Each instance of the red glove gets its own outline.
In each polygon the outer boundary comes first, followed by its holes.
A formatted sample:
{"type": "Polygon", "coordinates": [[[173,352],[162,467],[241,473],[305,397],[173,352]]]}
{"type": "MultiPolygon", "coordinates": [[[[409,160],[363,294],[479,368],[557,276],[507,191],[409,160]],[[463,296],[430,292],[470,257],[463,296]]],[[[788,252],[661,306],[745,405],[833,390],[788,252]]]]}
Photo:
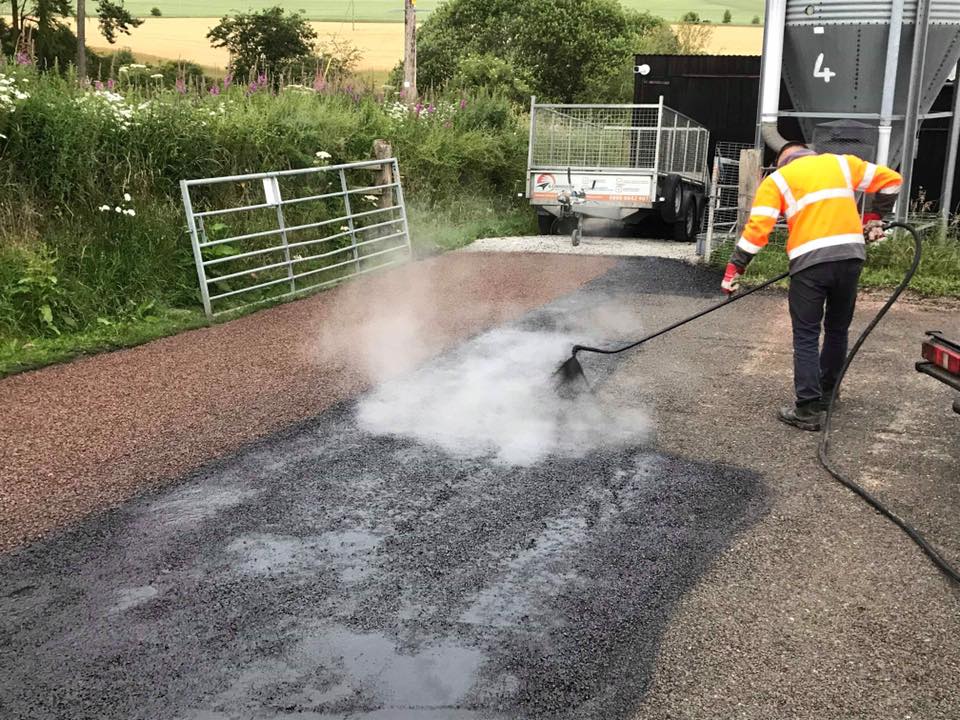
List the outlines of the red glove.
{"type": "Polygon", "coordinates": [[[871,212],[872,213],[865,213],[863,217],[863,230],[865,242],[870,243],[882,240],[885,236],[885,232],[883,228],[882,217],[880,214],[871,212]]]}
{"type": "Polygon", "coordinates": [[[726,267],[724,277],[721,286],[722,291],[729,296],[738,290],[739,286],[739,279],[744,272],[738,266],[731,262],[726,267]]]}

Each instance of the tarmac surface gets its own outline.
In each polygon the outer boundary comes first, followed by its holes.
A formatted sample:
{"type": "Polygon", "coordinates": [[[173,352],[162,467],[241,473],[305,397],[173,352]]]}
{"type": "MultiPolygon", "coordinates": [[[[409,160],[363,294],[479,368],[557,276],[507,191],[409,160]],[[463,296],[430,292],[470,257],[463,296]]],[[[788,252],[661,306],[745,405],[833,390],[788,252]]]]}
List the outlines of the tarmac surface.
{"type": "MultiPolygon", "coordinates": [[[[783,293],[762,293],[623,357],[584,359],[598,394],[561,404],[545,379],[572,340],[613,343],[666,324],[716,301],[716,275],[676,260],[630,258],[581,288],[494,330],[476,335],[432,361],[145,495],[0,558],[0,704],[4,718],[528,718],[957,718],[960,713],[960,597],[898,531],[829,479],[814,461],[816,436],[780,426],[772,417],[778,400],[790,396],[789,326],[783,293]],[[533,426],[535,442],[517,442],[533,426]]],[[[852,371],[838,416],[835,451],[852,473],[912,520],[952,558],[960,560],[959,426],[949,390],[911,370],[927,326],[960,336],[957,312],[937,306],[901,305],[876,332],[852,371]]],[[[856,323],[861,327],[879,302],[864,301],[856,323]]]]}

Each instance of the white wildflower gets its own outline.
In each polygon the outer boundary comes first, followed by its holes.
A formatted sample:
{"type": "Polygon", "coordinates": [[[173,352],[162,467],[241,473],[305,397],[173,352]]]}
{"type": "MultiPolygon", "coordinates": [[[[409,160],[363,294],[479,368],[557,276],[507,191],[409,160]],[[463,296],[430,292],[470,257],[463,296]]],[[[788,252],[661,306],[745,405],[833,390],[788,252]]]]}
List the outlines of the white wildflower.
{"type": "Polygon", "coordinates": [[[343,225],[345,226],[340,226],[340,231],[344,231],[344,232],[349,230],[348,226],[347,226],[343,225]]]}
{"type": "Polygon", "coordinates": [[[155,73],[150,76],[151,79],[163,79],[164,77],[165,76],[161,73],[155,73]]]}
{"type": "Polygon", "coordinates": [[[131,64],[129,67],[132,69],[147,69],[148,66],[144,64],[131,64]]]}
{"type": "Polygon", "coordinates": [[[125,211],[125,214],[132,217],[136,215],[136,211],[132,208],[125,211]]]}
{"type": "Polygon", "coordinates": [[[125,193],[123,197],[125,202],[131,202],[132,200],[132,198],[130,194],[129,193],[125,193]]]}
{"type": "Polygon", "coordinates": [[[100,212],[109,212],[112,208],[108,205],[101,205],[99,209],[100,212]]]}
{"type": "Polygon", "coordinates": [[[316,153],[316,157],[322,159],[329,159],[333,156],[331,154],[325,151],[319,151],[316,153]]]}
{"type": "Polygon", "coordinates": [[[118,206],[119,207],[115,207],[115,212],[119,214],[121,214],[123,213],[123,209],[122,208],[118,206]]]}
{"type": "Polygon", "coordinates": [[[4,134],[0,133],[0,140],[6,140],[9,138],[4,134]]]}
{"type": "Polygon", "coordinates": [[[378,198],[376,196],[372,195],[365,195],[364,194],[363,199],[370,202],[377,202],[378,198]]]}

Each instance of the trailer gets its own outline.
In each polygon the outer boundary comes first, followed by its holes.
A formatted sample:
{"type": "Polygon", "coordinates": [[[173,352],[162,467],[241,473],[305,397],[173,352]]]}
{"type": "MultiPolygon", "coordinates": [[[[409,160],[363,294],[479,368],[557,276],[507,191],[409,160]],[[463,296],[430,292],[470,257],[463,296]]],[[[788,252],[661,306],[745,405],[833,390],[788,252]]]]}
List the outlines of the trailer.
{"type": "Polygon", "coordinates": [[[708,196],[707,152],[710,132],[694,120],[664,105],[662,96],[657,104],[540,104],[533,97],[531,105],[526,195],[535,209],[541,234],[572,234],[573,244],[579,243],[581,218],[587,217],[602,218],[635,226],[652,217],[674,240],[694,241],[708,196]]]}

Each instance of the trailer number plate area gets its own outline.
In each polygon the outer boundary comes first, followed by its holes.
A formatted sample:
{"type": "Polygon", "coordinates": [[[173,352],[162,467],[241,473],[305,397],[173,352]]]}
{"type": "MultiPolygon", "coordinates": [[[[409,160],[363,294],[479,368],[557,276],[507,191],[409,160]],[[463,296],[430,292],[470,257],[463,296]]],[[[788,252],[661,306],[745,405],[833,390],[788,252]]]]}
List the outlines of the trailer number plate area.
{"type": "Polygon", "coordinates": [[[531,199],[556,201],[558,192],[565,190],[585,190],[587,202],[636,203],[650,203],[652,192],[652,178],[648,176],[632,176],[589,174],[571,174],[569,183],[566,174],[542,173],[533,173],[532,178],[531,199]]]}

